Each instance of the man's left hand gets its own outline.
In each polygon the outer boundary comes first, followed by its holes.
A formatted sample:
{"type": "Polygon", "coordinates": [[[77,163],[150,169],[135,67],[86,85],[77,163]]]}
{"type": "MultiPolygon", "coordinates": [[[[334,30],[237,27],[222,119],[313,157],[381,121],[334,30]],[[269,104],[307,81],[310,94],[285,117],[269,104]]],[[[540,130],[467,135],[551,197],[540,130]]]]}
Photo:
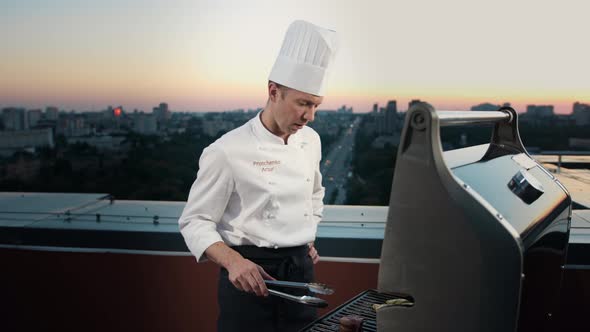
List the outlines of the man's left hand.
{"type": "Polygon", "coordinates": [[[309,252],[308,255],[312,258],[313,264],[315,264],[319,261],[320,257],[315,247],[314,248],[314,243],[310,243],[308,244],[309,248],[309,252]]]}

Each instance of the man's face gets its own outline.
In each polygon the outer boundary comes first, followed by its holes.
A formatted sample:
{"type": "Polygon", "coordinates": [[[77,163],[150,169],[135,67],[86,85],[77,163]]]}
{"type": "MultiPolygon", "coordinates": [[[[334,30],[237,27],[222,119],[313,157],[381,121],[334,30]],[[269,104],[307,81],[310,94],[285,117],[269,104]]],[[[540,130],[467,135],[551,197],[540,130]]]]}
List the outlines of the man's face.
{"type": "Polygon", "coordinates": [[[285,88],[277,89],[278,96],[275,100],[275,106],[274,119],[280,132],[279,135],[284,136],[294,134],[305,125],[313,121],[318,107],[323,102],[323,97],[317,96],[296,90],[285,88]]]}

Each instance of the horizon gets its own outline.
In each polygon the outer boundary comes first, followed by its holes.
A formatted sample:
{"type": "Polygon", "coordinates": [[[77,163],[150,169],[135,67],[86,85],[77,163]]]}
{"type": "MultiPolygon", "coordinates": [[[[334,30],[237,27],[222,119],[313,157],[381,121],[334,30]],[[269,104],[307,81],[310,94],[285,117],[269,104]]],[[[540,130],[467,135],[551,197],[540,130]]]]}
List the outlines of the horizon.
{"type": "MultiPolygon", "coordinates": [[[[103,112],[107,111],[110,106],[112,109],[121,108],[124,113],[131,114],[135,112],[144,113],[153,113],[153,108],[157,107],[160,103],[164,103],[168,105],[168,110],[173,113],[224,113],[257,111],[263,109],[265,106],[253,107],[239,107],[231,109],[215,110],[184,110],[171,108],[169,103],[165,101],[162,101],[156,105],[151,106],[148,110],[140,109],[131,109],[119,104],[106,105],[98,109],[77,109],[73,108],[67,109],[54,104],[35,107],[29,107],[22,105],[0,105],[0,110],[7,108],[25,109],[25,111],[40,110],[44,113],[47,108],[53,107],[57,108],[59,112],[64,113],[74,112],[77,113],[82,113],[103,112]]],[[[318,108],[317,112],[335,112],[343,106],[349,109],[349,105],[340,105],[340,106],[333,108],[318,108]]],[[[470,106],[468,109],[452,108],[435,108],[436,111],[470,111],[470,106]]],[[[526,107],[520,109],[511,104],[510,107],[514,108],[520,115],[526,113],[526,107]]],[[[371,109],[366,111],[358,111],[353,109],[353,114],[364,114],[372,112],[372,106],[371,109]]],[[[397,113],[406,113],[410,108],[399,108],[399,102],[398,104],[397,113]]],[[[555,112],[556,115],[570,115],[574,112],[571,111],[567,113],[561,113],[555,112]]],[[[555,106],[550,104],[530,104],[528,105],[541,106],[555,106]]],[[[380,104],[379,102],[379,108],[385,108],[387,102],[380,104]]],[[[494,104],[492,103],[483,102],[471,106],[478,106],[481,104],[494,104]]],[[[425,102],[429,102],[424,100],[419,100],[425,102]]],[[[502,106],[500,103],[498,106],[502,106]]]]}
{"type": "Polygon", "coordinates": [[[411,99],[425,100],[438,109],[465,110],[481,103],[502,104],[507,101],[519,112],[526,112],[526,105],[553,105],[556,114],[570,114],[575,101],[590,104],[590,67],[586,64],[590,55],[590,46],[581,42],[586,39],[585,14],[590,10],[590,4],[569,0],[558,3],[526,0],[515,3],[505,0],[490,3],[465,0],[402,2],[343,3],[333,0],[316,3],[311,0],[281,3],[278,9],[273,1],[204,1],[112,0],[83,4],[73,0],[59,0],[49,3],[38,0],[8,0],[0,4],[0,42],[5,49],[0,78],[0,107],[24,107],[32,109],[55,105],[61,109],[94,110],[111,105],[148,112],[163,99],[177,111],[215,112],[262,107],[266,99],[266,81],[289,24],[298,18],[339,32],[340,47],[329,81],[323,109],[336,109],[346,104],[357,113],[369,112],[376,101],[382,107],[390,100],[397,100],[399,109],[404,110],[411,99]]]}

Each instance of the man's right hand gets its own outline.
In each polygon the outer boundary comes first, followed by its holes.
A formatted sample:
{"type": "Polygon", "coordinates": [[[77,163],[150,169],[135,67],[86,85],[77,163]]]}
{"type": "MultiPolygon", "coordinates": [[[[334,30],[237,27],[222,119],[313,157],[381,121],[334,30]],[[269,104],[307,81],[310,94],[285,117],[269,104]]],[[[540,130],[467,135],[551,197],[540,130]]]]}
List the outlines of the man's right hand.
{"type": "Polygon", "coordinates": [[[276,280],[266,272],[262,267],[243,257],[224,243],[220,241],[213,244],[206,249],[205,254],[209,259],[228,270],[230,282],[238,289],[244,291],[254,293],[259,296],[268,296],[268,290],[263,279],[276,280]]]}
{"type": "Polygon", "coordinates": [[[248,292],[252,292],[259,296],[268,296],[268,290],[264,281],[265,279],[270,280],[274,280],[262,267],[245,258],[239,258],[230,264],[225,268],[228,270],[230,282],[238,289],[248,292]]]}

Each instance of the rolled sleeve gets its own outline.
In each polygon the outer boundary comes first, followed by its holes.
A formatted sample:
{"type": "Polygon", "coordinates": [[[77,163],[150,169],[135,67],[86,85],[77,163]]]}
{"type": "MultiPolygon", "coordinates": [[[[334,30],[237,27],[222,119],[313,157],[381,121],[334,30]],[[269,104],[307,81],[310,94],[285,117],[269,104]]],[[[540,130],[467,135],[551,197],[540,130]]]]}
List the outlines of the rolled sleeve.
{"type": "Polygon", "coordinates": [[[217,225],[222,217],[234,187],[234,183],[230,164],[228,162],[225,154],[221,148],[211,145],[203,151],[199,161],[199,171],[190,191],[187,203],[179,220],[179,228],[191,253],[195,256],[198,262],[205,260],[204,251],[215,242],[223,241],[217,230],[217,225]]]}

